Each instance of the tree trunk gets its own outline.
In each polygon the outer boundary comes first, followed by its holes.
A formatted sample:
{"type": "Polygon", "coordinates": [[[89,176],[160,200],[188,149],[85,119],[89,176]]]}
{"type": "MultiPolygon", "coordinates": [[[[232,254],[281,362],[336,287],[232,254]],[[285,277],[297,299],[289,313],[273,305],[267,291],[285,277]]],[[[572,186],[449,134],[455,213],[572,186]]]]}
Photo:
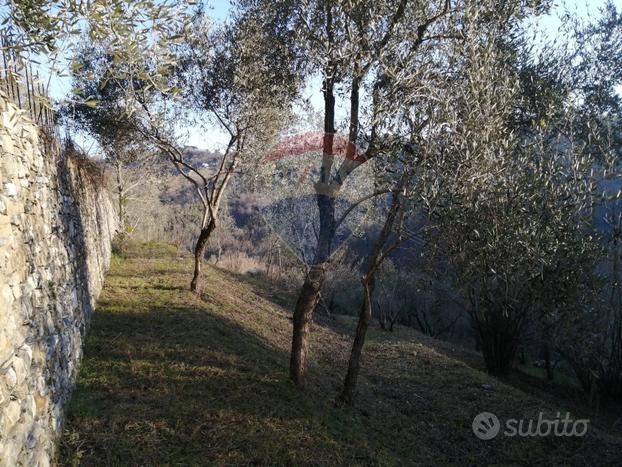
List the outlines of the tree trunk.
{"type": "Polygon", "coordinates": [[[293,321],[292,351],[290,362],[290,377],[298,388],[304,389],[307,370],[307,362],[309,343],[310,326],[313,313],[317,305],[325,275],[326,264],[329,258],[335,231],[335,201],[334,196],[317,193],[317,199],[320,225],[317,250],[313,262],[305,279],[294,310],[293,321]]]}
{"type": "Polygon", "coordinates": [[[198,295],[201,295],[201,274],[205,251],[209,238],[215,227],[213,219],[206,227],[202,229],[196,243],[194,251],[194,274],[191,283],[191,291],[198,295]]]}
{"type": "Polygon", "coordinates": [[[118,208],[118,213],[122,231],[122,235],[124,235],[126,230],[125,211],[125,197],[123,185],[123,176],[122,172],[121,163],[117,158],[115,161],[116,176],[117,186],[118,208]]]}
{"type": "Polygon", "coordinates": [[[313,261],[302,287],[293,314],[293,327],[292,346],[290,360],[290,378],[299,389],[304,389],[307,370],[310,328],[313,312],[316,308],[325,274],[326,263],[329,259],[335,232],[335,192],[331,187],[331,169],[334,157],[333,148],[335,128],[335,113],[334,78],[331,65],[329,64],[325,75],[323,92],[324,96],[324,122],[323,155],[319,181],[315,184],[317,203],[319,214],[319,232],[317,246],[313,261]]]}
{"type": "Polygon", "coordinates": [[[380,326],[383,331],[388,331],[387,326],[386,313],[382,310],[380,310],[378,320],[380,326]]]}
{"type": "Polygon", "coordinates": [[[521,327],[517,318],[503,312],[503,310],[491,311],[487,321],[476,323],[478,328],[481,340],[481,347],[487,370],[491,374],[497,376],[507,376],[510,371],[517,352],[521,327]]]}
{"type": "Polygon", "coordinates": [[[301,389],[304,389],[307,370],[307,360],[308,356],[310,327],[313,313],[316,307],[318,301],[321,288],[325,275],[325,264],[313,265],[306,277],[296,304],[293,316],[293,329],[292,346],[290,360],[290,377],[296,386],[301,389]]]}
{"type": "MultiPolygon", "coordinates": [[[[360,367],[360,359],[365,340],[366,333],[370,323],[372,310],[371,306],[373,297],[375,282],[375,275],[389,250],[385,250],[385,246],[393,229],[401,204],[399,193],[406,179],[402,177],[393,196],[390,208],[381,231],[376,241],[373,252],[369,258],[367,271],[362,280],[363,290],[363,299],[355,336],[349,360],[348,368],[341,394],[337,399],[337,403],[351,405],[353,401],[356,383],[360,367]]],[[[401,240],[397,239],[391,246],[397,246],[401,240]]]]}
{"type": "Polygon", "coordinates": [[[338,399],[338,403],[347,405],[351,405],[353,401],[356,384],[360,368],[360,360],[365,340],[367,330],[371,321],[372,312],[371,305],[371,299],[373,292],[374,284],[374,280],[363,280],[364,297],[359,316],[359,319],[349,361],[348,368],[342,391],[338,399]]]}
{"type": "Polygon", "coordinates": [[[219,235],[218,238],[218,248],[217,253],[216,264],[219,264],[221,260],[222,254],[222,249],[223,251],[221,240],[219,235]]]}
{"type": "Polygon", "coordinates": [[[544,343],[544,356],[546,375],[547,381],[553,382],[553,371],[551,361],[551,354],[550,349],[548,343],[544,343]]]}

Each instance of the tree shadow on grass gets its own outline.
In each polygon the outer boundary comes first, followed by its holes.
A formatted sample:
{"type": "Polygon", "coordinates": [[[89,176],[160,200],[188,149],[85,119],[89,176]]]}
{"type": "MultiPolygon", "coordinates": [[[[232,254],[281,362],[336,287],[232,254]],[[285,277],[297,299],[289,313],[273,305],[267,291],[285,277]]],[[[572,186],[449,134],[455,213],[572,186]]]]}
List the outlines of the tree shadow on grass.
{"type": "Polygon", "coordinates": [[[350,417],[326,403],[304,395],[296,390],[287,379],[287,355],[235,323],[203,309],[175,304],[155,304],[146,311],[132,311],[133,301],[106,300],[95,315],[87,341],[84,358],[68,414],[67,426],[60,446],[59,463],[66,464],[79,460],[80,465],[197,464],[213,463],[222,464],[301,465],[336,464],[361,455],[374,464],[374,454],[350,417]],[[355,445],[362,446],[360,454],[353,453],[355,445]]]}
{"type": "MultiPolygon", "coordinates": [[[[171,266],[166,268],[162,267],[158,269],[154,269],[150,270],[149,275],[150,278],[160,276],[183,275],[188,275],[188,286],[192,277],[191,272],[179,267],[171,266]]],[[[131,269],[124,271],[117,271],[113,274],[112,274],[107,277],[131,279],[139,277],[140,270],[136,269],[131,269]]]]}

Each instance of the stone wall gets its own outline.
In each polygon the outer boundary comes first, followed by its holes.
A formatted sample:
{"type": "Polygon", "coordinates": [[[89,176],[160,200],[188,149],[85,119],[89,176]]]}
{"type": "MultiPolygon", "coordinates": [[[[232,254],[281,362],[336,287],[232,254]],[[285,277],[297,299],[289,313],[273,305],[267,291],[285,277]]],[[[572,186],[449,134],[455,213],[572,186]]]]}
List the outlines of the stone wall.
{"type": "Polygon", "coordinates": [[[117,228],[116,216],[106,192],[96,182],[89,171],[54,151],[43,151],[45,136],[32,122],[25,111],[19,109],[0,96],[0,465],[46,465],[50,463],[63,420],[63,408],[69,397],[81,355],[82,341],[108,266],[111,253],[111,240],[117,228]]]}

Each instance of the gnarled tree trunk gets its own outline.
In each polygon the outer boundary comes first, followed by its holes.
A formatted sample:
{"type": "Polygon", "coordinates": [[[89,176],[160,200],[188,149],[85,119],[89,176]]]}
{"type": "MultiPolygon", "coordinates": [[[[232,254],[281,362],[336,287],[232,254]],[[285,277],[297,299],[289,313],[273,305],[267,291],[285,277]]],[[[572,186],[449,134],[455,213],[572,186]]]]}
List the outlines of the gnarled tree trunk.
{"type": "Polygon", "coordinates": [[[201,289],[202,285],[201,278],[202,267],[204,259],[205,250],[210,236],[215,228],[215,222],[212,220],[206,227],[202,229],[195,245],[194,254],[194,271],[193,278],[191,282],[191,291],[199,295],[201,294],[201,289]]]}
{"type": "Polygon", "coordinates": [[[304,388],[307,371],[307,362],[309,346],[309,339],[312,316],[317,304],[320,294],[321,287],[325,276],[325,264],[312,266],[308,273],[297,301],[293,316],[293,333],[291,354],[290,361],[290,377],[297,387],[304,388]]]}
{"type": "Polygon", "coordinates": [[[519,339],[522,333],[524,318],[524,312],[518,311],[513,312],[501,307],[495,307],[487,311],[485,318],[476,321],[477,330],[481,339],[481,348],[487,370],[490,374],[497,376],[507,376],[511,370],[519,345],[519,339]]]}

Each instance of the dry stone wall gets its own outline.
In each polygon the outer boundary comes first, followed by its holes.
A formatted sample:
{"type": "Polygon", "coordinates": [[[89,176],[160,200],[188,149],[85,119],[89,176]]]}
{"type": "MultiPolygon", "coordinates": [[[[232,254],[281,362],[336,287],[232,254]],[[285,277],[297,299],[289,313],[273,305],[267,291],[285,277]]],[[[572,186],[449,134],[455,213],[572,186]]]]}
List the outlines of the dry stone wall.
{"type": "Polygon", "coordinates": [[[111,254],[111,242],[117,228],[117,217],[106,193],[79,164],[58,154],[44,150],[43,135],[26,113],[0,96],[0,465],[46,466],[50,464],[63,420],[63,409],[69,397],[81,355],[82,341],[108,266],[111,254]]]}

